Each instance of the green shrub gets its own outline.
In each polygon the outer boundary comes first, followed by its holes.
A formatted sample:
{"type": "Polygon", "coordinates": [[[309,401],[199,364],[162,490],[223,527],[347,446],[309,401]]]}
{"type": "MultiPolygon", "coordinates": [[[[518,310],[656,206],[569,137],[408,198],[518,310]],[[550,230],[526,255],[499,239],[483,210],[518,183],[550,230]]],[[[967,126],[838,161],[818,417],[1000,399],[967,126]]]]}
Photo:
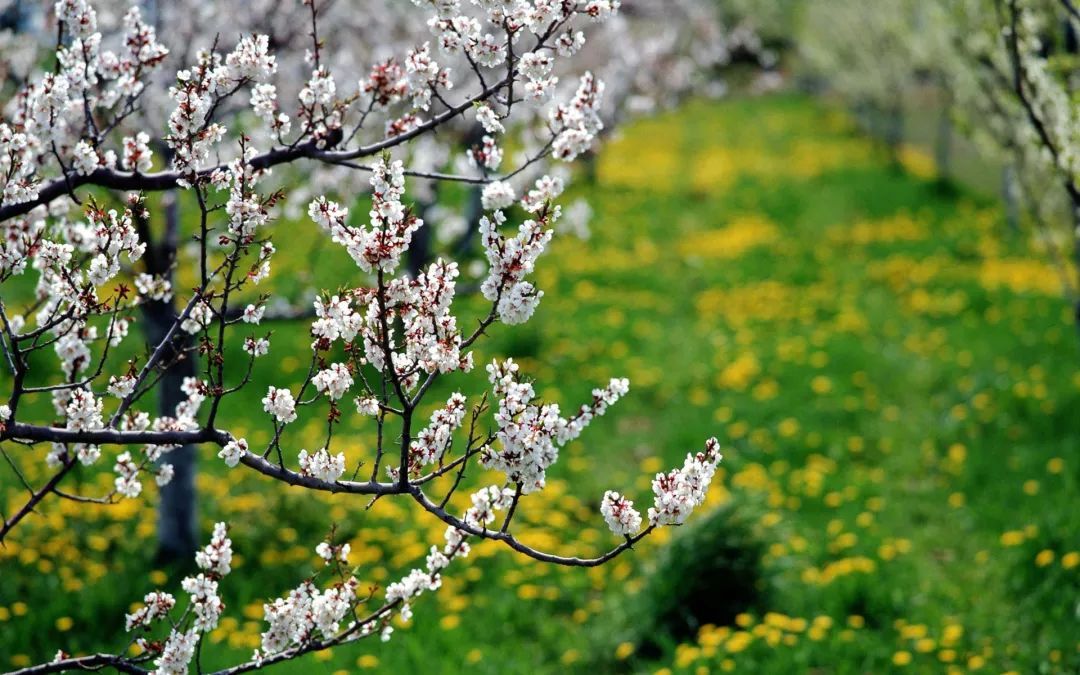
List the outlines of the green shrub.
{"type": "Polygon", "coordinates": [[[694,636],[703,624],[732,625],[737,614],[764,606],[767,589],[761,563],[764,546],[756,536],[747,514],[728,504],[687,525],[659,556],[655,567],[650,573],[636,603],[639,654],[646,655],[656,652],[666,640],[680,641],[694,636]]]}

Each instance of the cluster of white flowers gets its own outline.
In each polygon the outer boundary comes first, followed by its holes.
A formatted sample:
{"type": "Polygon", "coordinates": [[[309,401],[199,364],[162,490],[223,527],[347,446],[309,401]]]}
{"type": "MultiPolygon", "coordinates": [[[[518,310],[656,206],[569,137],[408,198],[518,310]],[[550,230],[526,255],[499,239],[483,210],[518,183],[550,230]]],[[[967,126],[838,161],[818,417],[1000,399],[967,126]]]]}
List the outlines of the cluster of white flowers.
{"type": "Polygon", "coordinates": [[[505,209],[513,205],[516,199],[516,194],[512,185],[507,181],[496,180],[486,184],[482,192],[482,205],[485,210],[505,209]]]}
{"type": "Polygon", "coordinates": [[[219,576],[224,576],[230,573],[233,554],[231,542],[227,535],[228,528],[225,523],[220,522],[215,525],[210,543],[196,554],[196,563],[202,569],[219,576]]]}
{"type": "Polygon", "coordinates": [[[486,103],[481,103],[476,105],[474,109],[477,120],[488,134],[495,134],[505,132],[505,127],[491,106],[486,103]]]}
{"type": "Polygon", "coordinates": [[[319,371],[312,379],[312,383],[318,391],[326,393],[332,400],[339,400],[353,384],[353,379],[348,367],[344,364],[338,363],[333,363],[327,368],[319,371]]]}
{"type": "Polygon", "coordinates": [[[102,418],[103,402],[95,397],[93,393],[86,389],[73,389],[70,394],[66,409],[67,425],[69,429],[80,430],[89,430],[100,429],[103,425],[102,418]]]}
{"type": "Polygon", "coordinates": [[[422,46],[409,51],[405,61],[405,80],[407,84],[412,105],[414,109],[428,110],[432,96],[432,92],[437,88],[448,90],[454,88],[449,69],[440,68],[439,64],[431,57],[429,43],[425,42],[422,46]]]}
{"type": "Polygon", "coordinates": [[[269,41],[269,35],[249,35],[241,38],[233,51],[226,56],[225,63],[228,73],[228,79],[233,82],[247,81],[264,82],[277,72],[276,58],[268,53],[269,41]]]}
{"type": "Polygon", "coordinates": [[[93,172],[103,163],[101,158],[96,150],[91,143],[85,140],[80,140],[75,146],[72,155],[72,167],[76,173],[83,175],[87,175],[93,172]]]}
{"type": "Polygon", "coordinates": [[[709,438],[703,452],[688,454],[681,469],[674,469],[667,473],[658,473],[652,482],[652,486],[655,497],[655,505],[648,510],[648,518],[651,525],[682,524],[695,508],[703,503],[716,468],[722,458],[717,438],[709,438]]]}
{"type": "Polygon", "coordinates": [[[214,318],[214,310],[205,300],[199,299],[194,304],[188,312],[187,315],[181,323],[181,329],[190,334],[196,334],[210,326],[214,318]]]}
{"type": "MultiPolygon", "coordinates": [[[[76,453],[76,457],[81,464],[88,466],[95,464],[100,459],[101,455],[99,446],[91,444],[75,444],[74,448],[76,453]]],[[[170,465],[164,465],[161,470],[163,470],[170,465]]]]}
{"type": "Polygon", "coordinates": [[[325,561],[327,566],[336,560],[343,563],[348,563],[348,557],[351,551],[351,546],[348,542],[340,545],[335,545],[327,541],[322,541],[316,548],[316,554],[325,561]]]}
{"type": "Polygon", "coordinates": [[[354,401],[359,414],[369,416],[374,416],[378,415],[380,408],[380,404],[378,398],[372,396],[356,397],[354,401]]]}
{"type": "Polygon", "coordinates": [[[486,135],[481,139],[480,144],[472,148],[468,154],[468,158],[472,166],[481,168],[485,170],[494,170],[498,168],[502,161],[503,157],[503,152],[492,136],[486,135]]]}
{"type": "Polygon", "coordinates": [[[38,194],[37,184],[32,177],[35,171],[32,152],[25,133],[16,132],[7,123],[0,123],[0,175],[3,181],[3,190],[0,194],[3,203],[17,204],[36,198],[38,194]]]}
{"type": "MultiPolygon", "coordinates": [[[[437,260],[415,279],[397,278],[390,280],[382,297],[373,289],[356,289],[349,300],[334,296],[328,301],[317,299],[315,303],[317,318],[312,325],[312,333],[317,339],[313,344],[314,349],[326,349],[336,338],[351,342],[359,333],[363,339],[364,355],[362,362],[369,363],[381,372],[387,365],[384,342],[388,343],[392,351],[393,367],[403,385],[410,389],[416,385],[420,372],[433,373],[472,369],[472,355],[461,351],[462,338],[450,309],[455,293],[455,281],[459,273],[456,264],[437,260]],[[394,315],[400,318],[404,343],[402,350],[396,351],[394,315]],[[352,301],[367,308],[364,316],[353,310],[352,301]],[[384,326],[390,330],[388,335],[383,334],[384,326]]],[[[350,373],[343,372],[324,373],[317,374],[315,384],[320,391],[333,385],[332,393],[337,399],[352,383],[350,373]]],[[[338,218],[336,204],[319,202],[311,210],[330,218],[338,218]]],[[[378,404],[364,396],[357,405],[362,414],[377,414],[378,404]]]]}
{"type": "Polygon", "coordinates": [[[520,71],[528,80],[525,85],[526,96],[533,101],[545,101],[558,82],[558,77],[551,75],[554,64],[554,58],[550,53],[539,51],[533,51],[522,55],[519,64],[520,71]]]}
{"type": "Polygon", "coordinates": [[[373,189],[373,203],[370,211],[371,227],[350,227],[345,222],[348,210],[324,198],[315,199],[309,206],[308,215],[318,224],[330,233],[334,242],[343,245],[360,268],[367,272],[378,270],[385,272],[393,272],[399,264],[400,258],[411,242],[413,232],[424,222],[411,214],[400,201],[404,188],[404,168],[400,161],[388,162],[387,158],[380,158],[374,165],[370,182],[373,189]]]}
{"type": "Polygon", "coordinates": [[[136,377],[130,375],[126,375],[121,377],[111,376],[109,382],[107,392],[119,399],[123,399],[129,396],[134,392],[137,381],[136,377]]]}
{"type": "Polygon", "coordinates": [[[600,110],[605,85],[590,73],[584,73],[574,96],[568,104],[558,106],[550,113],[549,122],[557,134],[552,146],[553,156],[564,161],[571,161],[590,149],[597,135],[603,128],[600,110]]]}
{"type": "Polygon", "coordinates": [[[559,197],[564,191],[565,185],[562,179],[556,176],[545,175],[535,181],[535,187],[526,194],[520,201],[522,208],[531,213],[536,213],[559,197]]]}
{"type": "Polygon", "coordinates": [[[123,144],[122,167],[128,170],[148,173],[152,167],[152,151],[149,147],[150,138],[147,133],[140,131],[133,137],[123,137],[123,144]]]}
{"type": "Polygon", "coordinates": [[[270,386],[267,394],[262,400],[264,411],[270,414],[279,422],[286,424],[293,422],[297,416],[295,408],[295,400],[292,393],[287,389],[270,386]]]}
{"type": "Polygon", "coordinates": [[[480,233],[489,265],[489,272],[481,287],[481,292],[486,299],[498,302],[497,309],[500,320],[508,324],[521,324],[531,317],[543,294],[524,278],[533,271],[537,259],[544,251],[553,234],[551,229],[545,229],[546,220],[526,220],[520,226],[515,238],[505,238],[498,229],[505,221],[505,215],[497,210],[491,218],[483,217],[480,222],[480,233]]]}
{"type": "Polygon", "coordinates": [[[218,593],[219,580],[231,572],[232,548],[225,523],[220,522],[215,525],[211,542],[196,554],[196,564],[203,571],[196,575],[184,578],[180,586],[189,596],[189,603],[183,617],[192,616],[190,628],[183,630],[179,624],[171,622],[169,614],[176,604],[175,598],[167,593],[156,591],[145,595],[143,607],[126,616],[126,628],[128,632],[137,629],[149,629],[155,621],[173,624],[165,644],[155,643],[140,637],[136,642],[144,651],[153,650],[159,653],[154,662],[156,669],[155,674],[186,675],[202,635],[216,629],[225,606],[218,593]]]}
{"type": "Polygon", "coordinates": [[[280,111],[277,95],[277,90],[275,84],[263,83],[252,87],[250,99],[250,105],[255,115],[263,121],[275,136],[279,138],[289,132],[291,128],[291,121],[288,115],[280,111]]]}
{"type": "MultiPolygon", "coordinates": [[[[176,84],[170,88],[169,96],[177,105],[168,120],[169,135],[166,140],[173,152],[173,168],[186,176],[191,177],[208,162],[213,147],[223,138],[226,128],[217,121],[206,125],[207,117],[212,109],[219,78],[214,77],[214,70],[225,73],[219,55],[202,50],[197,56],[197,63],[190,70],[182,70],[177,73],[176,84]]],[[[184,185],[190,185],[190,179],[185,179],[184,185]]]]}
{"type": "Polygon", "coordinates": [[[244,351],[254,357],[258,357],[265,356],[269,351],[269,347],[270,343],[268,339],[263,337],[257,338],[248,336],[244,341],[243,348],[244,351]]]}
{"type": "Polygon", "coordinates": [[[642,521],[641,515],[633,506],[633,502],[614,491],[606,491],[601,503],[601,512],[608,526],[614,534],[621,536],[632,536],[640,530],[642,521]]]}
{"type": "Polygon", "coordinates": [[[128,632],[136,628],[146,628],[154,621],[167,615],[173,608],[176,602],[174,597],[169,593],[154,591],[144,596],[143,607],[130,614],[126,615],[125,625],[128,632]]]}
{"type": "Polygon", "coordinates": [[[181,587],[190,596],[195,615],[194,628],[201,632],[206,632],[215,629],[225,606],[218,595],[218,582],[213,578],[201,573],[196,576],[189,576],[182,580],[181,587]]]}
{"type": "MultiPolygon", "coordinates": [[[[459,272],[457,264],[439,259],[434,262],[414,281],[395,280],[388,291],[393,309],[400,314],[404,331],[405,344],[404,357],[408,367],[416,366],[428,373],[446,373],[458,370],[472,370],[472,353],[461,355],[461,339],[456,318],[449,312],[456,292],[456,282],[459,272]]],[[[370,312],[376,306],[370,305],[368,327],[372,322],[370,312]]],[[[365,344],[368,344],[369,332],[365,330],[365,344]]]]}
{"type": "Polygon", "coordinates": [[[92,255],[88,279],[95,285],[102,285],[118,274],[120,270],[120,256],[123,252],[130,262],[134,263],[140,259],[145,251],[146,244],[140,240],[133,222],[133,208],[143,211],[140,217],[146,217],[145,208],[140,201],[134,199],[120,216],[114,209],[104,212],[93,208],[88,212],[91,235],[79,249],[92,255]]]}
{"type": "Polygon", "coordinates": [[[363,322],[363,317],[352,309],[349,299],[335,295],[325,302],[318,297],[313,301],[317,319],[312,324],[311,331],[313,336],[332,342],[340,339],[345,342],[351,342],[358,333],[363,322]]]}
{"type": "Polygon", "coordinates": [[[261,650],[255,653],[256,662],[290,648],[320,637],[329,638],[338,633],[340,625],[356,604],[356,593],[359,583],[353,576],[343,582],[321,591],[310,581],[305,581],[285,597],[263,605],[264,619],[269,626],[261,635],[261,650]]]}
{"type": "Polygon", "coordinates": [[[218,457],[224,460],[225,464],[231,468],[237,466],[240,462],[242,458],[248,451],[248,444],[246,439],[240,438],[228,442],[218,453],[218,457]]]}
{"type": "Polygon", "coordinates": [[[333,131],[340,129],[342,122],[342,111],[336,100],[337,86],[333,77],[325,67],[320,67],[313,70],[309,79],[297,96],[301,106],[297,116],[316,139],[326,139],[333,131]]]}
{"type": "Polygon", "coordinates": [[[168,301],[172,299],[172,287],[171,282],[161,277],[144,273],[140,273],[135,278],[135,283],[136,289],[142,297],[148,300],[159,301],[168,301]]]}
{"type": "Polygon", "coordinates": [[[231,162],[224,168],[215,170],[211,175],[210,182],[219,190],[229,189],[229,197],[225,205],[226,212],[229,217],[229,232],[242,244],[248,244],[253,240],[257,229],[268,222],[270,215],[268,205],[254,189],[259,180],[269,172],[253,169],[249,161],[255,154],[255,149],[249,146],[245,150],[243,156],[231,162]]]}
{"type": "Polygon", "coordinates": [[[123,497],[132,498],[138,497],[142,490],[142,485],[138,478],[140,467],[133,459],[130,452],[125,452],[117,457],[114,467],[114,471],[117,475],[114,481],[114,490],[123,497]]]}
{"type": "Polygon", "coordinates": [[[242,315],[242,319],[245,323],[257,325],[260,323],[265,312],[265,305],[261,304],[257,305],[253,304],[248,304],[243,311],[242,315]]]}
{"type": "Polygon", "coordinates": [[[194,629],[184,632],[173,630],[162,649],[160,656],[153,662],[156,667],[155,675],[188,675],[189,665],[194,656],[195,650],[199,641],[199,634],[194,629]]]}
{"type": "MultiPolygon", "coordinates": [[[[36,250],[45,228],[45,220],[36,218],[24,218],[13,219],[4,224],[4,236],[0,237],[0,275],[6,276],[10,275],[16,276],[24,273],[31,258],[31,252],[36,250]]],[[[0,153],[4,152],[3,139],[4,125],[0,124],[0,153]]],[[[0,154],[0,176],[2,176],[5,166],[5,158],[0,154]]]]}
{"type": "MultiPolygon", "coordinates": [[[[433,17],[427,22],[437,39],[441,51],[448,54],[455,54],[462,51],[475,62],[488,68],[495,68],[506,61],[506,46],[490,33],[482,33],[480,22],[465,15],[450,16],[458,8],[439,8],[441,16],[433,17]]],[[[506,18],[505,14],[500,13],[501,17],[506,18]]],[[[494,23],[499,26],[501,20],[494,23]]]]}
{"type": "Polygon", "coordinates": [[[345,470],[345,457],[342,452],[332,456],[325,447],[312,454],[308,453],[306,449],[302,449],[299,454],[299,463],[302,475],[311,476],[330,483],[336,482],[343,474],[345,470]]]}
{"type": "Polygon", "coordinates": [[[82,331],[76,330],[62,334],[57,339],[54,345],[54,350],[61,363],[61,368],[66,376],[71,377],[87,369],[90,364],[91,354],[89,344],[96,336],[96,328],[91,326],[82,331]]]}
{"type": "Polygon", "coordinates": [[[168,52],[156,39],[155,30],[143,22],[138,8],[131,8],[123,18],[122,48],[119,52],[103,49],[95,9],[86,0],[60,0],[55,3],[56,16],[67,40],[56,50],[57,70],[29,80],[15,94],[10,109],[12,126],[0,124],[0,167],[4,182],[2,202],[6,204],[22,202],[37,196],[35,171],[55,158],[63,170],[85,175],[101,167],[112,169],[117,164],[115,151],[102,149],[96,136],[80,138],[87,131],[85,121],[88,117],[114,108],[123,99],[131,101],[143,91],[146,79],[161,63],[168,52]]]}
{"type": "MultiPolygon", "coordinates": [[[[186,177],[182,185],[188,185],[193,174],[206,166],[214,147],[225,136],[226,128],[221,123],[208,121],[220,98],[241,86],[251,84],[257,87],[273,76],[277,68],[275,57],[268,53],[269,39],[266,35],[248,36],[242,38],[233,51],[223,59],[220,54],[200,50],[193,67],[177,72],[176,83],[169,89],[169,96],[177,104],[168,121],[169,136],[165,138],[173,152],[173,168],[186,177]]],[[[253,94],[253,106],[259,97],[257,111],[264,119],[269,116],[271,126],[287,124],[287,119],[281,120],[266,111],[275,107],[265,100],[272,92],[263,88],[257,95],[253,94]]]]}
{"type": "Polygon", "coordinates": [[[461,393],[455,393],[450,396],[445,406],[438,409],[432,414],[429,425],[420,432],[410,446],[410,471],[414,472],[426,465],[440,461],[452,442],[453,434],[461,425],[465,417],[466,409],[466,399],[461,393]]]}
{"type": "Polygon", "coordinates": [[[371,96],[372,104],[380,108],[385,108],[401,100],[409,90],[409,83],[401,66],[396,59],[391,58],[373,65],[366,80],[360,82],[361,91],[371,96]]]}
{"type": "Polygon", "coordinates": [[[603,414],[609,404],[614,402],[627,391],[628,385],[626,379],[613,379],[607,388],[593,391],[594,400],[592,405],[583,405],[578,414],[568,419],[561,418],[559,404],[539,404],[532,383],[522,381],[518,366],[511,358],[503,362],[494,361],[486,368],[495,394],[500,397],[499,407],[494,418],[498,426],[497,437],[500,448],[488,446],[481,451],[481,461],[484,466],[504,472],[510,482],[521,484],[523,494],[544,488],[546,471],[558,459],[558,448],[577,437],[583,429],[595,416],[603,414]]]}

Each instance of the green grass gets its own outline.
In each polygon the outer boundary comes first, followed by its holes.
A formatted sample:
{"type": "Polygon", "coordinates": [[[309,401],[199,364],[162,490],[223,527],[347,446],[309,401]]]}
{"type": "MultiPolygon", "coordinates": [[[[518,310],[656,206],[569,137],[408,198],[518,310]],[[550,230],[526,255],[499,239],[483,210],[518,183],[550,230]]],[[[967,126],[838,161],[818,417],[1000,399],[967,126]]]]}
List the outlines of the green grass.
{"type": "MultiPolygon", "coordinates": [[[[704,627],[697,639],[646,659],[634,654],[639,634],[630,623],[663,541],[654,541],[598,570],[552,568],[485,544],[449,571],[445,588],[419,602],[413,624],[399,629],[390,644],[362,643],[277,668],[275,672],[330,672],[371,667],[394,671],[510,673],[626,671],[878,672],[906,667],[921,673],[984,668],[988,672],[1075,672],[1080,666],[1075,610],[1080,599],[1080,352],[1054,272],[1025,239],[1008,231],[995,204],[899,171],[842,116],[804,97],[781,96],[692,105],[627,127],[600,158],[597,186],[576,186],[597,212],[590,240],[562,238],[538,266],[537,278],[546,295],[533,322],[523,327],[497,327],[479,349],[477,363],[512,354],[537,381],[540,394],[572,406],[612,375],[631,378],[631,394],[566,450],[545,496],[523,510],[522,532],[563,554],[595,553],[615,543],[597,513],[603,489],[623,489],[643,508],[650,502],[649,478],[715,433],[727,449],[710,501],[749,515],[764,546],[768,605],[740,616],[736,627],[704,627]]],[[[0,551],[0,667],[49,658],[58,646],[72,652],[114,648],[129,604],[160,583],[177,590],[183,570],[151,565],[153,492],[145,499],[99,510],[50,501],[0,551]]],[[[309,494],[222,465],[208,449],[202,461],[202,523],[228,518],[240,564],[223,585],[230,618],[204,648],[206,669],[248,656],[261,626],[261,605],[316,569],[311,551],[333,524],[352,542],[360,579],[384,585],[407,572],[441,536],[441,525],[407,505],[309,494]]],[[[308,339],[303,329],[275,327],[271,366],[259,371],[248,395],[229,401],[222,416],[255,443],[269,431],[258,402],[268,384],[301,378],[308,339]]],[[[352,263],[329,243],[311,253],[311,239],[301,227],[281,226],[277,278],[293,294],[310,282],[335,288],[352,263]]],[[[347,415],[349,461],[359,461],[371,447],[369,423],[347,415]]],[[[319,420],[302,418],[286,439],[286,448],[318,447],[319,420]]],[[[12,448],[25,466],[39,467],[42,452],[12,448]]],[[[482,392],[481,372],[460,386],[469,396],[482,392]]],[[[11,506],[18,496],[10,473],[0,473],[11,506]]],[[[109,477],[78,476],[89,491],[109,477]]],[[[465,318],[479,311],[475,303],[463,302],[465,318]]],[[[30,408],[48,419],[46,400],[30,408]]]]}

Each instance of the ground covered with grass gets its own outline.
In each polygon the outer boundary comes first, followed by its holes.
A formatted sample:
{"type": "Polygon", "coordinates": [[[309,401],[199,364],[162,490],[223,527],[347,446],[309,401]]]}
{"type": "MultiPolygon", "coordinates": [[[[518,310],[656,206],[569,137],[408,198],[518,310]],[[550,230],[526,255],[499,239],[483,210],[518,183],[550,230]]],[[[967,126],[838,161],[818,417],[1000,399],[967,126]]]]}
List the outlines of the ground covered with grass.
{"type": "MultiPolygon", "coordinates": [[[[541,396],[573,406],[613,375],[631,378],[631,394],[568,448],[541,497],[523,505],[521,538],[563,554],[594,554],[615,544],[597,512],[603,489],[620,489],[647,506],[651,476],[716,434],[727,450],[705,514],[669,537],[662,531],[610,565],[588,570],[543,566],[487,542],[447,573],[444,589],[420,602],[410,625],[401,625],[389,644],[370,642],[310,656],[275,672],[337,672],[369,668],[433,673],[644,672],[883,672],[1073,672],[1080,668],[1080,348],[1056,271],[1024,233],[1009,231],[996,204],[937,183],[926,155],[908,149],[897,168],[841,115],[802,97],[781,96],[692,105],[630,126],[601,155],[588,196],[596,215],[590,239],[559,238],[536,273],[546,296],[531,324],[496,328],[476,361],[511,354],[536,379],[541,396]]],[[[185,570],[152,563],[153,492],[145,498],[102,508],[52,500],[0,549],[0,669],[49,658],[58,646],[70,652],[116,648],[129,604],[159,585],[176,591],[185,570]]],[[[404,503],[309,494],[224,465],[207,450],[199,480],[204,528],[223,518],[233,524],[236,571],[221,585],[229,609],[204,652],[203,668],[224,666],[258,647],[263,602],[284,593],[321,564],[312,550],[333,525],[369,585],[385,585],[409,571],[442,536],[442,524],[404,503]]],[[[247,399],[229,401],[224,412],[257,447],[272,430],[258,403],[268,383],[303,379],[308,338],[303,330],[277,326],[272,349],[273,367],[257,374],[247,399]]],[[[331,280],[348,258],[295,232],[277,274],[301,282],[331,280]]],[[[325,422],[301,418],[285,447],[320,448],[325,422]]],[[[354,416],[348,458],[359,462],[373,446],[368,420],[354,416]]],[[[42,453],[12,450],[31,476],[42,475],[42,453]]],[[[21,497],[9,470],[0,484],[9,508],[21,497]]],[[[77,477],[86,491],[110,482],[108,472],[77,477]]],[[[467,394],[483,389],[479,372],[467,394]]]]}

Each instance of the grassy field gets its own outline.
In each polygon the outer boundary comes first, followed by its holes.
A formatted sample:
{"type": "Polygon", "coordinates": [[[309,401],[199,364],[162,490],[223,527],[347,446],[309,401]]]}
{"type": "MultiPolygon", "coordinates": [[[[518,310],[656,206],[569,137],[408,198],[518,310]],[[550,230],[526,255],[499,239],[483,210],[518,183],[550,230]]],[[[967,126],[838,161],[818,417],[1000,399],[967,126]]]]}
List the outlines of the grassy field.
{"type": "MultiPolygon", "coordinates": [[[[682,672],[968,672],[1068,673],[1080,667],[1080,348],[1056,271],[1023,235],[1008,232],[996,204],[938,186],[926,155],[908,150],[900,172],[840,114],[797,96],[689,104],[686,109],[630,125],[602,154],[590,201],[596,214],[591,239],[560,238],[538,267],[539,286],[547,293],[533,322],[518,328],[496,327],[476,361],[513,354],[547,397],[571,406],[612,375],[631,378],[631,393],[566,451],[544,495],[523,507],[524,539],[564,554],[595,553],[614,544],[596,508],[603,489],[621,489],[648,506],[651,476],[716,434],[727,450],[708,504],[739,514],[763,549],[761,580],[731,625],[703,625],[690,637],[671,639],[642,630],[643,600],[663,580],[666,537],[654,537],[611,565],[591,570],[545,567],[487,543],[448,572],[444,589],[418,603],[414,620],[385,645],[374,641],[311,656],[274,672],[343,672],[361,669],[433,673],[682,672]]],[[[153,489],[146,498],[105,508],[51,501],[0,549],[0,669],[49,658],[58,646],[72,652],[116,648],[129,604],[159,585],[177,591],[184,570],[152,565],[153,489]]],[[[225,665],[257,647],[263,605],[318,568],[312,550],[333,524],[351,542],[359,578],[383,586],[409,571],[442,536],[442,525],[402,503],[308,494],[224,465],[207,451],[200,480],[204,530],[221,518],[233,523],[235,572],[222,584],[228,610],[203,659],[205,669],[225,665]]],[[[268,383],[301,379],[308,338],[302,329],[276,328],[270,368],[258,373],[247,398],[230,401],[224,412],[255,445],[271,431],[258,403],[268,383]]],[[[348,257],[326,245],[314,250],[300,228],[283,228],[285,259],[276,272],[290,289],[333,279],[348,257]]],[[[321,422],[301,418],[284,447],[319,448],[321,422]]],[[[370,424],[355,416],[348,457],[358,462],[372,446],[370,424]]],[[[13,449],[30,474],[41,475],[42,454],[13,449]]],[[[0,474],[0,494],[13,506],[19,496],[10,472],[0,474]]],[[[78,476],[84,490],[110,483],[108,471],[78,476]]],[[[699,528],[687,527],[671,536],[692,545],[699,528]]],[[[482,391],[479,373],[464,393],[482,391]]],[[[676,579],[691,590],[703,579],[676,579]]]]}

